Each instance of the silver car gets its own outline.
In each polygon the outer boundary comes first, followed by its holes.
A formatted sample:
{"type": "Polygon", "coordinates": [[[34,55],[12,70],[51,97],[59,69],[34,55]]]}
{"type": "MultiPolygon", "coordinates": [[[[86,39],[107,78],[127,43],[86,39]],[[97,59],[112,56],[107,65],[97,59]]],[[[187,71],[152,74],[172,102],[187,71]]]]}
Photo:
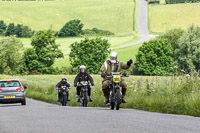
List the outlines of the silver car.
{"type": "Polygon", "coordinates": [[[26,105],[26,101],[25,92],[26,87],[23,87],[20,81],[15,79],[11,80],[0,80],[0,103],[21,103],[21,105],[26,105]]]}

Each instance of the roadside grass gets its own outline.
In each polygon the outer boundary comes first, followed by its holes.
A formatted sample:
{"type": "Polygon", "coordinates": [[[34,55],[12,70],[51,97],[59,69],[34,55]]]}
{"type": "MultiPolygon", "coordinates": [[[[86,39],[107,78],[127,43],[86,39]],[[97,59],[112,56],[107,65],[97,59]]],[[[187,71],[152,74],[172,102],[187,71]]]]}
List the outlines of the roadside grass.
{"type": "Polygon", "coordinates": [[[150,23],[150,28],[153,33],[162,33],[166,31],[171,29],[178,28],[187,29],[189,25],[193,25],[192,24],[196,25],[200,25],[200,14],[199,12],[200,8],[200,4],[198,3],[192,3],[190,4],[175,4],[157,5],[149,5],[150,7],[150,15],[149,19],[150,23]]]}
{"type": "Polygon", "coordinates": [[[96,0],[72,0],[74,1],[68,0],[63,1],[48,1],[44,2],[36,1],[20,1],[16,2],[10,1],[0,1],[0,20],[4,20],[7,24],[12,23],[18,24],[17,23],[26,25],[30,27],[34,30],[52,29],[57,31],[68,21],[74,19],[80,19],[84,25],[84,28],[93,28],[95,27],[101,29],[110,31],[120,35],[123,34],[128,34],[132,33],[133,29],[133,14],[134,4],[133,0],[100,0],[102,1],[96,0]]]}
{"type": "MultiPolygon", "coordinates": [[[[131,108],[156,112],[185,115],[200,116],[200,81],[199,77],[187,77],[183,76],[175,77],[177,76],[172,77],[162,76],[164,77],[156,76],[131,76],[125,79],[127,83],[128,87],[126,98],[128,102],[127,104],[122,104],[121,107],[124,108],[131,108]]],[[[63,75],[40,75],[18,76],[12,76],[14,77],[4,75],[0,75],[0,79],[5,79],[16,78],[21,80],[23,84],[27,86],[28,88],[26,92],[27,97],[48,102],[57,104],[57,92],[55,89],[56,82],[57,83],[63,75]]],[[[101,88],[101,80],[100,75],[92,75],[95,81],[95,85],[92,89],[92,97],[94,101],[89,103],[89,107],[107,107],[103,103],[104,99],[103,94],[101,88]]],[[[80,106],[80,104],[76,102],[76,90],[73,86],[70,92],[70,97],[71,101],[66,106],[80,106]]],[[[75,75],[67,75],[68,82],[72,84],[75,77],[75,75]]]]}

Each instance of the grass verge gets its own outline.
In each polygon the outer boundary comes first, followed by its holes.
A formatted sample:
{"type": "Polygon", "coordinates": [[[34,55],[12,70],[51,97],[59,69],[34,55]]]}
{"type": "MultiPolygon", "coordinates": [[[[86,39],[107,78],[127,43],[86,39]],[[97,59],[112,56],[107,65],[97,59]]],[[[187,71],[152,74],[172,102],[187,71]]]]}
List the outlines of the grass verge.
{"type": "MultiPolygon", "coordinates": [[[[186,77],[182,76],[178,77],[162,77],[156,76],[152,77],[146,76],[131,76],[125,79],[127,83],[128,87],[126,98],[128,102],[127,104],[122,104],[121,107],[124,108],[131,108],[157,112],[186,115],[200,116],[200,81],[199,77],[186,77]]],[[[52,103],[57,103],[57,92],[55,89],[55,85],[60,79],[64,75],[39,75],[19,76],[15,77],[0,75],[0,79],[11,78],[16,78],[20,79],[23,83],[28,86],[27,92],[27,97],[52,103]]],[[[92,75],[95,81],[95,85],[92,89],[92,95],[94,102],[89,103],[89,107],[106,107],[103,103],[104,99],[101,89],[101,79],[99,75],[92,75]]],[[[70,91],[70,97],[71,101],[66,105],[71,106],[80,106],[80,104],[76,102],[76,91],[74,87],[70,91]]],[[[67,75],[69,83],[73,83],[73,78],[74,80],[75,75],[67,75]]]]}

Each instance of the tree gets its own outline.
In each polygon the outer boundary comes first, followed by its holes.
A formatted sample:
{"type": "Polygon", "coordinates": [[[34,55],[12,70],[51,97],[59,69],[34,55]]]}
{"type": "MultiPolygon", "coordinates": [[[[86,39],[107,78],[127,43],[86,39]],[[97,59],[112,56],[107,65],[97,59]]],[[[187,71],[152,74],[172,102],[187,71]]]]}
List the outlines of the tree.
{"type": "Polygon", "coordinates": [[[54,72],[54,70],[52,66],[53,65],[56,58],[60,58],[63,57],[63,53],[58,49],[59,45],[57,44],[56,44],[54,35],[53,31],[49,30],[47,31],[40,31],[35,34],[31,39],[31,44],[33,47],[33,49],[27,49],[24,53],[24,57],[26,65],[30,72],[35,70],[41,73],[45,73],[50,74],[54,72]]]}
{"type": "Polygon", "coordinates": [[[18,37],[22,37],[22,29],[23,25],[19,24],[17,24],[17,26],[15,28],[15,35],[18,37]]]}
{"type": "Polygon", "coordinates": [[[171,48],[171,46],[166,39],[153,39],[155,40],[151,40],[148,42],[144,42],[142,46],[140,47],[138,52],[136,56],[136,60],[135,64],[136,70],[137,70],[139,74],[144,75],[165,75],[163,74],[172,72],[171,67],[173,67],[173,56],[171,48]]]}
{"type": "Polygon", "coordinates": [[[83,39],[80,43],[76,42],[72,44],[71,43],[70,49],[71,47],[71,51],[69,56],[70,62],[73,67],[78,69],[80,65],[84,65],[87,67],[87,71],[90,73],[96,74],[98,73],[101,66],[108,56],[108,55],[110,52],[110,50],[108,50],[110,46],[110,45],[107,40],[99,38],[91,39],[87,38],[86,37],[84,41],[83,39]]]}
{"type": "Polygon", "coordinates": [[[23,45],[21,41],[14,36],[10,36],[10,37],[0,40],[0,65],[0,73],[7,74],[12,74],[12,75],[16,74],[20,74],[26,71],[26,68],[24,66],[24,62],[22,56],[23,45]]]}
{"type": "Polygon", "coordinates": [[[192,72],[199,71],[200,67],[200,27],[195,27],[194,25],[189,27],[186,34],[181,37],[179,43],[178,47],[175,52],[175,60],[179,67],[187,72],[192,72]]]}
{"type": "Polygon", "coordinates": [[[32,36],[34,32],[27,26],[22,26],[22,37],[28,37],[26,38],[31,37],[32,37],[32,36]]]}
{"type": "Polygon", "coordinates": [[[7,28],[5,35],[8,36],[16,34],[15,33],[15,27],[14,23],[10,23],[7,28]]]}
{"type": "Polygon", "coordinates": [[[178,42],[181,36],[182,37],[184,35],[185,31],[181,29],[173,29],[168,31],[165,33],[166,34],[160,36],[159,38],[163,38],[168,40],[168,41],[171,45],[173,53],[174,54],[176,49],[178,48],[178,42]]]}
{"type": "Polygon", "coordinates": [[[71,20],[65,24],[61,29],[58,34],[59,37],[64,37],[75,36],[79,36],[82,31],[83,25],[80,20],[71,20]]]}
{"type": "Polygon", "coordinates": [[[0,23],[0,35],[2,35],[4,31],[6,31],[7,26],[6,25],[4,22],[4,21],[1,20],[0,23]]]}

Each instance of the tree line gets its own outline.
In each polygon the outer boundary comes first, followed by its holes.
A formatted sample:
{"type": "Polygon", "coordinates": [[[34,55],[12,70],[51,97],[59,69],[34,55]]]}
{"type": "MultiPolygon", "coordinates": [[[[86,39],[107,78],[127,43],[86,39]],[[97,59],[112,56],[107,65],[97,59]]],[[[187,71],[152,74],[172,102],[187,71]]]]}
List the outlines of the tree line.
{"type": "MultiPolygon", "coordinates": [[[[80,20],[78,20],[74,19],[76,20],[71,20],[66,23],[58,32],[56,32],[55,36],[58,37],[69,37],[86,36],[108,36],[113,35],[115,34],[107,30],[102,30],[97,28],[89,29],[83,29],[84,25],[80,20]]],[[[24,37],[26,38],[31,37],[33,36],[35,31],[31,30],[28,26],[25,26],[21,24],[14,25],[16,24],[12,23],[11,23],[7,25],[6,24],[2,19],[0,22],[0,35],[3,36],[7,36],[16,35],[18,37],[24,37]]]]}
{"type": "Polygon", "coordinates": [[[0,35],[3,36],[7,36],[16,35],[18,37],[23,37],[27,38],[32,36],[34,33],[35,32],[28,27],[29,26],[25,26],[21,24],[14,25],[16,24],[12,23],[11,23],[7,25],[6,24],[2,19],[0,22],[0,35]]]}

